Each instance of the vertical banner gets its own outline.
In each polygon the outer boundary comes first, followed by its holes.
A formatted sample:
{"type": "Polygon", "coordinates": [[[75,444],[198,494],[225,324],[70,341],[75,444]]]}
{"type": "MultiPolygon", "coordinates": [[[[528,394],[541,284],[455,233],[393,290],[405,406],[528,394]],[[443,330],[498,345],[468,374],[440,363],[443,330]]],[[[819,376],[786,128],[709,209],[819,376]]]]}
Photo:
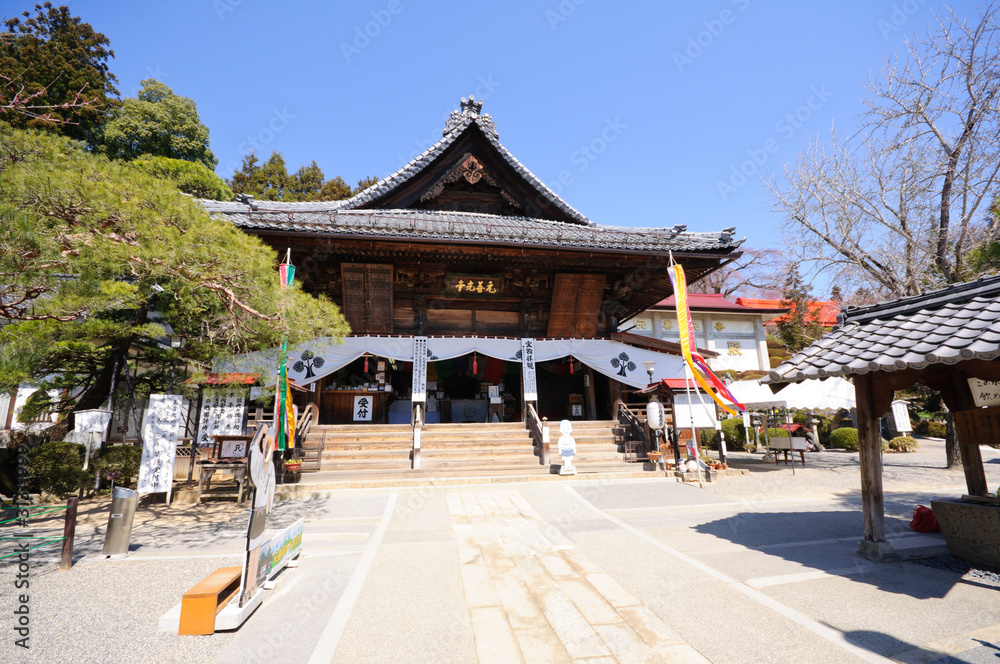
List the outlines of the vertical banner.
{"type": "Polygon", "coordinates": [[[203,394],[197,439],[198,447],[210,446],[213,442],[210,436],[217,435],[241,435],[245,408],[245,395],[242,390],[204,389],[203,394]]]}
{"type": "Polygon", "coordinates": [[[535,340],[531,338],[522,338],[522,365],[523,387],[523,397],[524,401],[538,401],[536,381],[535,360],[535,340]]]}
{"type": "Polygon", "coordinates": [[[412,396],[411,398],[413,403],[426,403],[427,362],[427,337],[421,336],[413,338],[413,363],[412,386],[412,396]]]}
{"type": "Polygon", "coordinates": [[[142,428],[143,449],[137,487],[140,494],[165,492],[169,494],[172,488],[173,470],[180,424],[182,405],[182,397],[178,395],[152,394],[149,398],[149,404],[143,417],[142,428]]]}

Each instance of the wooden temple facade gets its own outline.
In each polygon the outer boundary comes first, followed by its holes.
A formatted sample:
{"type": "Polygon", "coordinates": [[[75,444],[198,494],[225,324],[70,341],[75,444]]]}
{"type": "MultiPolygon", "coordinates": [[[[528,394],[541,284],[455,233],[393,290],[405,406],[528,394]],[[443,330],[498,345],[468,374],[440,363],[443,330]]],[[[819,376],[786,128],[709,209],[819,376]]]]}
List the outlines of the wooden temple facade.
{"type": "MultiPolygon", "coordinates": [[[[202,202],[210,212],[263,239],[282,254],[289,248],[305,291],[325,294],[340,307],[353,332],[342,346],[320,340],[290,353],[291,377],[314,391],[322,422],[357,422],[356,395],[328,396],[359,391],[372,396],[372,421],[392,421],[393,404],[421,392],[411,376],[425,369],[430,399],[472,401],[491,398],[483,383],[498,390],[504,413],[499,419],[523,419],[523,405],[536,394],[527,384],[525,353],[538,346],[538,407],[554,416],[600,417],[624,386],[644,387],[650,378],[640,361],[657,361],[654,379],[679,377],[681,364],[671,344],[651,340],[632,347],[613,338],[628,321],[673,293],[667,271],[670,258],[683,265],[691,283],[739,256],[734,228],[712,233],[690,233],[683,224],[660,228],[598,225],[570,206],[527,169],[499,142],[496,126],[479,101],[463,98],[460,110],[453,111],[440,141],[404,167],[348,200],[299,204],[243,199],[232,203],[202,202]],[[427,369],[413,348],[427,338],[427,369]]],[[[449,421],[454,409],[440,403],[441,421],[449,421]]],[[[485,416],[466,405],[462,411],[475,420],[485,416]]]]}

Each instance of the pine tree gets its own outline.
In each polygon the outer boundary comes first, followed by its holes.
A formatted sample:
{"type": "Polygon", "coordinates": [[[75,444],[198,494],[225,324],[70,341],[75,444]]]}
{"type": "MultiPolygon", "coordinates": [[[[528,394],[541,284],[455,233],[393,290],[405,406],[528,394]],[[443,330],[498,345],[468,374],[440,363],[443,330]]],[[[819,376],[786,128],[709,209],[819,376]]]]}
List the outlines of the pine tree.
{"type": "Polygon", "coordinates": [[[808,285],[804,284],[796,266],[792,264],[785,282],[782,303],[782,307],[789,307],[790,311],[782,319],[778,324],[778,335],[781,340],[790,351],[797,351],[801,350],[822,336],[822,327],[818,320],[817,313],[810,308],[811,295],[808,285]]]}

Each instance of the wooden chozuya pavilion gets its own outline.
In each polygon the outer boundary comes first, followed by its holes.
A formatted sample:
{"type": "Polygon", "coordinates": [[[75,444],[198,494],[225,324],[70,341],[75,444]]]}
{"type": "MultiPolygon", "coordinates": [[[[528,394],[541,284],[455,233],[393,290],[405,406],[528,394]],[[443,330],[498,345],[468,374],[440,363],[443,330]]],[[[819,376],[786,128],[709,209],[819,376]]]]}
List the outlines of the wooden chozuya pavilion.
{"type": "Polygon", "coordinates": [[[786,383],[837,376],[853,378],[856,393],[864,534],[859,553],[879,560],[894,555],[893,547],[886,541],[882,481],[881,437],[877,419],[888,411],[895,392],[919,383],[938,391],[947,406],[954,414],[969,497],[964,501],[935,502],[935,509],[952,553],[963,557],[978,550],[993,549],[988,562],[1000,565],[1000,531],[995,527],[1000,518],[1000,507],[977,504],[988,494],[980,444],[1000,442],[1000,408],[978,408],[973,389],[984,381],[1000,381],[1000,275],[864,308],[849,308],[841,313],[837,329],[783,363],[761,381],[775,388],[786,383]],[[990,527],[970,529],[968,524],[991,523],[990,527]]]}
{"type": "Polygon", "coordinates": [[[353,333],[341,344],[322,338],[289,350],[290,375],[301,385],[309,386],[322,423],[411,422],[411,409],[422,410],[427,422],[520,421],[530,403],[542,417],[605,419],[624,388],[644,388],[650,381],[645,362],[655,362],[653,380],[683,376],[677,344],[616,334],[624,323],[673,293],[666,269],[670,252],[693,282],[739,256],[734,228],[708,233],[688,232],[683,224],[657,229],[597,225],[557,196],[501,144],[491,116],[481,113],[482,101],[462,98],[461,109],[452,112],[440,141],[396,172],[344,201],[297,203],[263,201],[201,202],[210,212],[263,239],[283,254],[289,247],[305,291],[325,294],[341,307],[353,333]]]}

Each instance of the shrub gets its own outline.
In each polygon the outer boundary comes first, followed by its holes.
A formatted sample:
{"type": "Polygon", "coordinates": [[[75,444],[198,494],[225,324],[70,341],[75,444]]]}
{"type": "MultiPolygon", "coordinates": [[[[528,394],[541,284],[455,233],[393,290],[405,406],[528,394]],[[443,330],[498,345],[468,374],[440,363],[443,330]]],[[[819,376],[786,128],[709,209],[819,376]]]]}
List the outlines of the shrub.
{"type": "Polygon", "coordinates": [[[142,449],[128,445],[119,445],[108,448],[94,466],[105,476],[110,472],[117,472],[118,476],[114,481],[116,485],[129,487],[133,486],[138,474],[142,455],[142,449]]]}
{"type": "Polygon", "coordinates": [[[939,438],[946,438],[946,424],[939,422],[929,422],[927,429],[926,435],[930,437],[939,438]]]}
{"type": "Polygon", "coordinates": [[[911,452],[916,451],[919,447],[918,442],[912,437],[903,435],[903,436],[895,437],[888,442],[888,450],[892,452],[911,452]]]}
{"type": "Polygon", "coordinates": [[[28,456],[28,467],[32,477],[37,481],[40,489],[62,499],[76,492],[85,484],[93,480],[93,476],[82,468],[86,449],[84,445],[64,442],[47,442],[29,451],[28,456]]]}
{"type": "Polygon", "coordinates": [[[734,450],[743,450],[746,445],[746,432],[745,427],[741,418],[736,417],[726,419],[722,421],[722,428],[728,447],[734,450]]]}
{"type": "Polygon", "coordinates": [[[930,422],[925,419],[921,419],[914,425],[913,429],[914,433],[922,435],[927,435],[929,428],[930,422]]]}
{"type": "Polygon", "coordinates": [[[768,439],[776,437],[790,437],[790,434],[788,430],[781,428],[769,428],[767,431],[767,435],[768,439]]]}
{"type": "Polygon", "coordinates": [[[717,430],[711,429],[705,429],[700,432],[700,445],[701,449],[710,450],[719,449],[718,440],[718,434],[717,430]]]}
{"type": "Polygon", "coordinates": [[[830,439],[830,443],[832,447],[841,448],[852,452],[857,451],[859,446],[857,429],[849,427],[842,427],[831,432],[830,439]]]}

